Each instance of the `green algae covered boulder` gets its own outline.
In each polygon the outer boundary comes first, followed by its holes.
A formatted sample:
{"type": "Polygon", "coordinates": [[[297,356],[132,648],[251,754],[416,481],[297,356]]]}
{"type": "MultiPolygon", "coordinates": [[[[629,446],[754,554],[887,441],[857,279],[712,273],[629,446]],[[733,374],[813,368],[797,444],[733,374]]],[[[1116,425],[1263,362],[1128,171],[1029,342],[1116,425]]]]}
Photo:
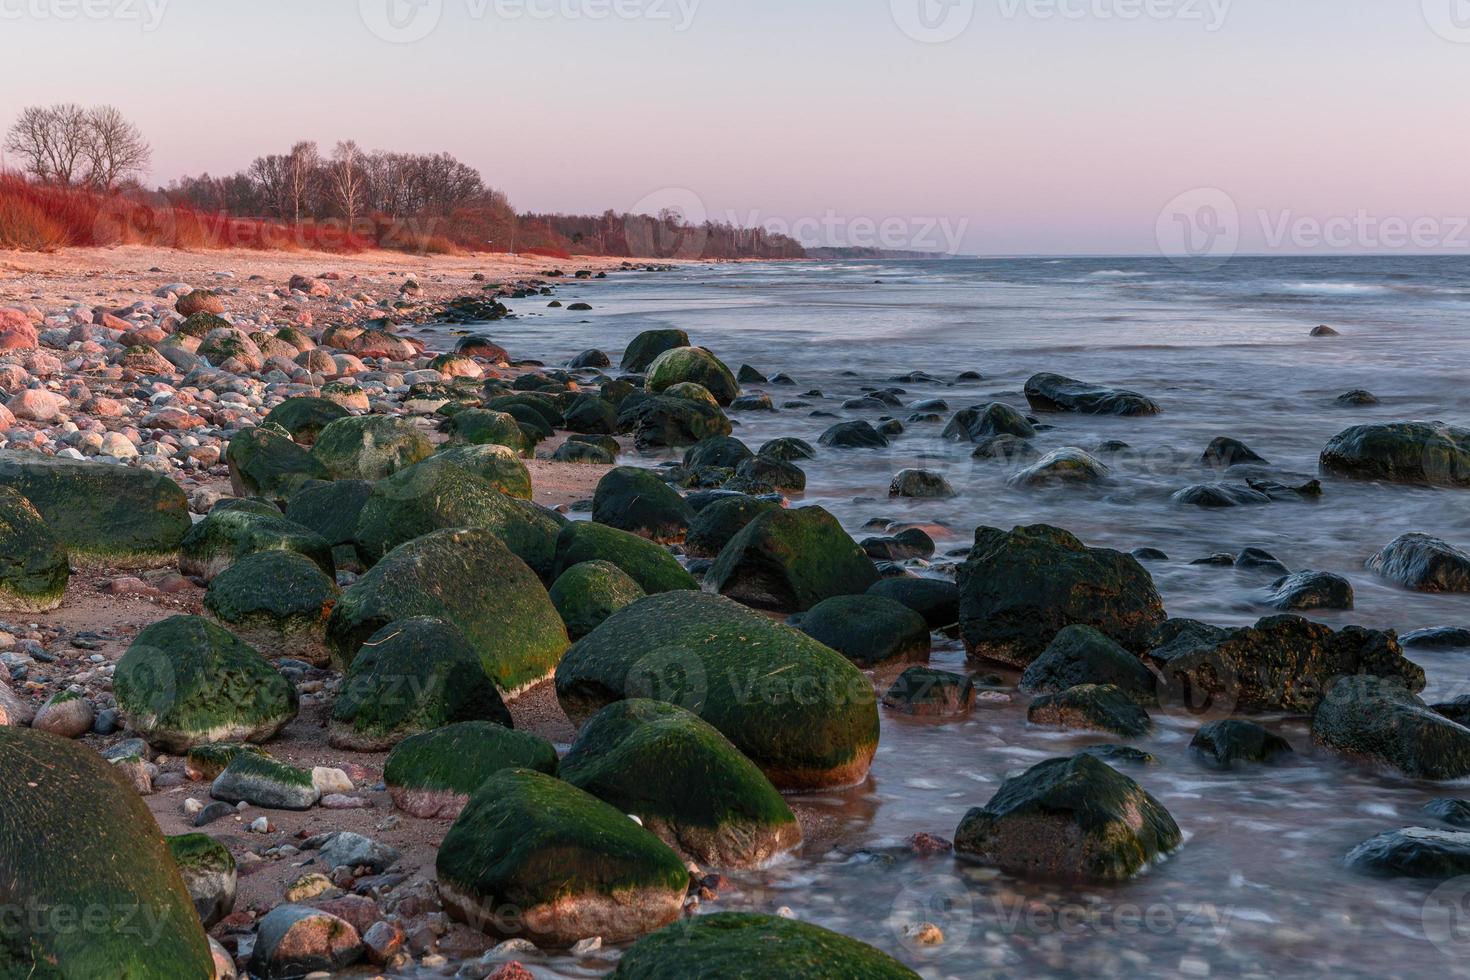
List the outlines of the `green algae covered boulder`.
{"type": "Polygon", "coordinates": [[[684,330],[666,328],[645,331],[636,336],[629,344],[622,355],[620,366],[624,372],[636,373],[645,371],[659,356],[669,350],[690,346],[690,338],[684,330]]]}
{"type": "Polygon", "coordinates": [[[650,392],[658,393],[682,383],[694,383],[706,389],[721,406],[728,406],[740,393],[739,385],[730,369],[708,350],[696,347],[681,347],[664,351],[649,367],[647,373],[647,387],[650,392]]]}
{"type": "Polygon", "coordinates": [[[478,445],[451,446],[442,449],[432,458],[455,464],[495,487],[499,491],[513,497],[529,500],[533,497],[532,480],[527,466],[515,452],[504,446],[488,444],[478,445]]]}
{"type": "Polygon", "coordinates": [[[788,805],[763,773],[717,730],[682,707],[658,701],[636,699],[612,703],[587,722],[560,766],[560,778],[633,816],[678,852],[703,867],[755,868],[801,844],[801,829],[788,805]]]}
{"type": "Polygon", "coordinates": [[[514,553],[544,578],[551,572],[557,539],[566,521],[554,512],[526,500],[506,494],[450,460],[433,457],[378,482],[360,513],[356,545],[366,561],[374,562],[403,543],[438,530],[453,528],[478,528],[493,533],[514,553]]]}
{"type": "Polygon", "coordinates": [[[331,660],[325,644],[325,623],[339,594],[336,583],[313,561],[295,552],[267,551],[245,557],[215,577],[210,584],[203,603],[205,613],[269,659],[294,658],[325,667],[331,660]]]}
{"type": "Polygon", "coordinates": [[[1320,466],[1326,472],[1349,478],[1443,487],[1470,487],[1470,430],[1440,422],[1408,421],[1354,426],[1335,436],[1321,451],[1320,466]]]}
{"type": "Polygon", "coordinates": [[[198,915],[206,928],[211,928],[232,911],[235,903],[237,878],[236,862],[227,847],[207,834],[193,833],[165,838],[168,849],[183,878],[198,915]]]}
{"type": "Polygon", "coordinates": [[[550,597],[566,625],[571,638],[575,640],[588,634],[614,613],[647,595],[638,583],[615,565],[604,561],[591,561],[572,566],[557,578],[550,591],[550,597]]]}
{"type": "Polygon", "coordinates": [[[737,912],[726,912],[696,917],[670,926],[639,941],[623,955],[609,980],[689,980],[700,976],[723,980],[767,980],[778,977],[800,977],[806,980],[918,980],[918,975],[878,949],[846,936],[816,926],[773,915],[737,912]]]}
{"type": "Polygon", "coordinates": [[[486,675],[477,652],[458,629],[441,619],[419,616],[394,622],[377,632],[362,647],[348,669],[332,713],[328,741],[337,748],[374,752],[387,750],[405,738],[457,722],[490,721],[511,727],[513,723],[494,683],[486,675]]]}
{"type": "Polygon", "coordinates": [[[1100,883],[1118,883],[1137,875],[1148,863],[1175,850],[1183,842],[1180,830],[1166,809],[1133,780],[1088,754],[1048,760],[1005,782],[985,807],[972,809],[964,817],[955,834],[955,851],[958,856],[1023,876],[1100,883]]]}
{"type": "Polygon", "coordinates": [[[521,455],[530,452],[532,444],[514,416],[506,412],[483,409],[468,409],[454,414],[445,429],[455,443],[470,445],[500,445],[521,455]]]}
{"type": "Polygon", "coordinates": [[[714,501],[697,512],[691,523],[684,544],[686,553],[697,558],[715,558],[733,538],[758,516],[781,508],[778,503],[742,494],[714,501]]]}
{"type": "Polygon", "coordinates": [[[697,590],[698,583],[667,550],[639,536],[597,523],[576,521],[566,524],[557,538],[552,574],[553,582],[575,565],[591,561],[605,561],[621,569],[649,594],[680,590],[697,590]]]}
{"type": "Polygon", "coordinates": [[[301,811],[308,810],[321,799],[321,790],[315,786],[311,773],[262,754],[238,753],[211,784],[210,794],[214,799],[233,804],[244,803],[262,808],[301,811]]]}
{"type": "Polygon", "coordinates": [[[289,398],[271,410],[263,419],[263,425],[275,425],[287,432],[294,441],[303,446],[311,446],[323,428],[333,422],[351,416],[347,410],[335,402],[324,398],[304,396],[289,398]]]}
{"type": "Polygon", "coordinates": [[[355,546],[357,528],[361,511],[371,494],[374,484],[365,480],[343,480],[339,481],[314,483],[303,488],[291,496],[284,513],[285,518],[310,530],[323,537],[334,550],[344,546],[355,546]]]}
{"type": "Polygon", "coordinates": [[[313,562],[326,575],[335,576],[335,568],[331,546],[319,535],[282,517],[274,508],[217,505],[203,520],[193,526],[183,540],[180,550],[180,568],[183,573],[207,583],[239,561],[251,555],[273,551],[296,553],[313,562]]]}
{"type": "Polygon", "coordinates": [[[402,619],[420,616],[438,617],[457,627],[476,650],[487,675],[509,695],[549,675],[569,643],[564,626],[542,583],[531,569],[490,532],[477,529],[450,529],[429,534],[396,548],[344,593],[329,619],[327,636],[337,662],[348,668],[364,643],[382,628],[402,619]]]}
{"type": "Polygon", "coordinates": [[[0,450],[0,487],[9,487],[27,499],[67,550],[73,563],[121,568],[163,564],[177,554],[179,545],[191,525],[187,497],[176,482],[146,469],[70,460],[32,452],[0,450]]]}
{"type": "Polygon", "coordinates": [[[190,895],[152,814],[131,784],[92,748],[30,729],[0,726],[0,909],[7,910],[0,929],[0,977],[35,980],[106,977],[158,980],[212,977],[214,969],[208,941],[190,895]],[[39,927],[25,909],[50,909],[87,928],[39,927]]]}
{"type": "Polygon", "coordinates": [[[393,749],[384,766],[384,781],[396,808],[420,819],[457,819],[473,792],[496,772],[512,769],[532,770],[556,776],[559,762],[555,747],[543,738],[487,721],[466,721],[406,738],[393,749]]]}
{"type": "Polygon", "coordinates": [[[233,492],[242,497],[258,496],[281,502],[287,500],[310,481],[331,479],[330,473],[308,450],[275,428],[257,427],[243,429],[232,437],[225,453],[233,492]]]}
{"type": "Polygon", "coordinates": [[[593,520],[638,535],[659,543],[675,543],[683,541],[694,513],[682,496],[651,470],[634,467],[618,467],[605,474],[598,483],[593,500],[593,520]]]}
{"type": "Polygon", "coordinates": [[[477,789],[441,844],[436,861],[439,894],[451,916],[495,936],[527,938],[542,948],[563,948],[595,935],[607,943],[625,943],[678,919],[690,877],[682,861],[668,846],[617,809],[552,776],[528,770],[506,770],[491,776],[477,789]]]}
{"type": "Polygon", "coordinates": [[[833,596],[863,594],[880,579],[873,563],[830,513],[817,506],[772,511],[758,515],[725,546],[707,575],[705,584],[715,591],[753,607],[784,612],[805,611],[833,596]]]}
{"type": "Polygon", "coordinates": [[[833,597],[822,601],[806,613],[792,617],[791,624],[813,638],[837,651],[860,667],[871,668],[902,661],[927,661],[931,647],[930,630],[922,615],[894,601],[870,594],[833,597]]]}
{"type": "Polygon", "coordinates": [[[631,698],[655,699],[684,707],[715,727],[784,791],[854,785],[865,778],[878,742],[879,723],[874,691],[867,677],[839,654],[803,634],[719,596],[683,591],[651,596],[616,613],[568,651],[555,672],[558,701],[574,723],[584,721],[609,704],[631,698]]]}
{"type": "Polygon", "coordinates": [[[733,430],[732,423],[720,408],[698,401],[664,395],[645,395],[629,396],[620,407],[617,428],[617,433],[633,435],[636,449],[643,452],[691,446],[710,438],[730,435],[733,430]]]}
{"type": "Polygon", "coordinates": [[[11,487],[0,486],[0,610],[27,613],[50,611],[60,606],[69,578],[69,562],[66,548],[27,499],[11,487]]]}
{"type": "Polygon", "coordinates": [[[321,430],[311,451],[314,458],[325,467],[331,479],[355,479],[380,480],[433,455],[434,448],[428,437],[406,419],[394,416],[356,416],[339,419],[321,430]]]}
{"type": "Polygon", "coordinates": [[[221,627],[197,616],[178,616],[155,623],[140,632],[116,667],[114,686],[118,707],[130,727],[156,747],[178,754],[198,744],[236,741],[265,742],[296,717],[298,705],[295,687],[256,652],[221,627]]]}

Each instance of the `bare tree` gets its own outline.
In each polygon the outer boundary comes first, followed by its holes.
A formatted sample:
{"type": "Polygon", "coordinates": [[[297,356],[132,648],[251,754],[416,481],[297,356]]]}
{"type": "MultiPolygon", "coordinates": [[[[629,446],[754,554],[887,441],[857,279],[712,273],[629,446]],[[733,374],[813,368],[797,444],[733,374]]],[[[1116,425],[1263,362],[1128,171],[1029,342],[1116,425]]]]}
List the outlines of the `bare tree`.
{"type": "Polygon", "coordinates": [[[291,205],[291,200],[288,188],[288,158],[274,154],[254,159],[248,171],[249,178],[258,186],[261,199],[277,217],[285,218],[291,205]]]}
{"type": "Polygon", "coordinates": [[[319,167],[319,153],[315,142],[304,141],[295,144],[286,160],[286,193],[291,206],[291,219],[298,224],[307,208],[319,167]]]}
{"type": "Polygon", "coordinates": [[[88,148],[91,136],[87,112],[81,106],[67,103],[43,107],[35,106],[26,108],[7,134],[5,148],[21,157],[25,164],[26,171],[41,181],[70,186],[81,178],[88,159],[88,148]]]}
{"type": "Polygon", "coordinates": [[[122,181],[140,178],[146,171],[151,160],[151,148],[138,127],[127,119],[114,106],[95,106],[86,112],[88,182],[101,189],[110,190],[122,181]]]}
{"type": "Polygon", "coordinates": [[[349,140],[337,143],[331,163],[327,169],[330,192],[333,202],[341,210],[349,229],[354,228],[367,196],[367,175],[364,169],[363,154],[355,141],[349,140]]]}

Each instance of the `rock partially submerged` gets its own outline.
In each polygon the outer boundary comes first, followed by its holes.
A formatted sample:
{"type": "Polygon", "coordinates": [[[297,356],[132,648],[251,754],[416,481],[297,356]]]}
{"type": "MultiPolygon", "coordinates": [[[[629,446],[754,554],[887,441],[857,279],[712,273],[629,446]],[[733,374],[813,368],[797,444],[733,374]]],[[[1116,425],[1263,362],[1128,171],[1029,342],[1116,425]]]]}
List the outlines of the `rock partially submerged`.
{"type": "Polygon", "coordinates": [[[1431,593],[1470,593],[1470,555],[1437,538],[1421,533],[1408,533],[1397,538],[1367,562],[1367,567],[1385,578],[1416,591],[1431,593]]]}
{"type": "Polygon", "coordinates": [[[1154,401],[1138,393],[1124,389],[1115,389],[1075,380],[1054,374],[1043,373],[1034,376],[1025,384],[1025,395],[1033,410],[1049,412],[1070,412],[1095,415],[1142,416],[1159,414],[1160,408],[1154,401]]]}
{"type": "Polygon", "coordinates": [[[1345,864],[1349,869],[1376,876],[1428,879],[1451,879],[1470,874],[1470,832],[1411,827],[1381,834],[1355,847],[1346,857],[1345,864]]]}
{"type": "Polygon", "coordinates": [[[1438,422],[1410,421],[1354,426],[1334,437],[1323,449],[1320,460],[1322,468],[1328,472],[1350,478],[1444,487],[1470,487],[1470,430],[1438,422]]]}
{"type": "Polygon", "coordinates": [[[1470,729],[1431,710],[1414,692],[1409,688],[1400,680],[1366,676],[1353,676],[1341,678],[1328,692],[1312,722],[1313,739],[1346,755],[1391,768],[1413,778],[1436,780],[1460,779],[1470,774],[1470,729]]]}
{"type": "Polygon", "coordinates": [[[874,565],[831,514],[818,506],[770,511],[758,515],[726,545],[707,574],[706,585],[714,591],[758,608],[787,612],[804,611],[833,596],[862,594],[879,579],[874,565]]]}

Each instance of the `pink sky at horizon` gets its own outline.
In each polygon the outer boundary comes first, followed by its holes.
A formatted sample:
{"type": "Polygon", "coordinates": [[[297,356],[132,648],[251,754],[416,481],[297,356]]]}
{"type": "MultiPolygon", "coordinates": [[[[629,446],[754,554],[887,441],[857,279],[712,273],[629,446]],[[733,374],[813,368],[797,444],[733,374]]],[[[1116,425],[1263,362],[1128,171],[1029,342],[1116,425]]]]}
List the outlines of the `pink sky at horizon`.
{"type": "Polygon", "coordinates": [[[1313,251],[1313,221],[1347,230],[1345,251],[1391,251],[1395,222],[1426,232],[1397,247],[1431,251],[1470,249],[1470,233],[1453,227],[1470,209],[1463,169],[1470,141],[1455,112],[1470,80],[1470,19],[1448,19],[1459,0],[1353,0],[636,0],[498,0],[322,0],[311,5],[259,0],[0,0],[0,31],[9,43],[0,66],[0,127],[26,105],[62,101],[114,103],[141,126],[154,146],[153,184],[193,172],[229,173],[301,139],[407,151],[447,151],[479,169],[521,209],[595,213],[690,201],[709,218],[818,229],[806,244],[890,244],[849,240],[887,222],[905,247],[987,254],[1157,254],[1171,201],[1198,188],[1219,188],[1235,210],[1241,251],[1313,251]],[[914,38],[924,33],[957,35],[942,44],[914,38]],[[597,8],[641,14],[594,19],[597,8]],[[383,15],[391,3],[402,16],[395,28],[383,15]],[[78,14],[85,2],[109,17],[78,14]]]}

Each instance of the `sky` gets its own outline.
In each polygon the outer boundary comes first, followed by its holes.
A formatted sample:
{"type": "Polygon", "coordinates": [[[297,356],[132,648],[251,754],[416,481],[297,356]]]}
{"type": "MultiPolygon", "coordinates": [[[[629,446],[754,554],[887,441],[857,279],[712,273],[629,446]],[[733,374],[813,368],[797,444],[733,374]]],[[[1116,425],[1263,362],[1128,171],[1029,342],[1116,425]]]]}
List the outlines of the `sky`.
{"type": "Polygon", "coordinates": [[[0,0],[0,128],[25,105],[63,101],[114,104],[140,125],[154,146],[152,184],[203,171],[225,174],[302,139],[406,151],[447,151],[477,168],[521,210],[576,212],[681,210],[687,215],[791,231],[806,244],[843,244],[981,254],[1206,254],[1223,243],[1238,252],[1464,251],[1470,248],[1470,131],[1464,109],[1470,86],[1470,0],[0,0]]]}

